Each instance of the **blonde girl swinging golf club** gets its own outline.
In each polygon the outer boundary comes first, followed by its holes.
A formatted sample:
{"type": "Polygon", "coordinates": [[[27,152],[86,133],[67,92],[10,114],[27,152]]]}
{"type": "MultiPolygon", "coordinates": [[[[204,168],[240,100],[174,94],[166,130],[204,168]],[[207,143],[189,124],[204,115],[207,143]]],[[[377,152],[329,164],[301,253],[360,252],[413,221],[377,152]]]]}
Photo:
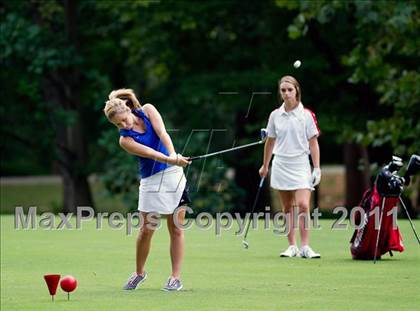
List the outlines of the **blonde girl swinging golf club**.
{"type": "Polygon", "coordinates": [[[188,194],[186,188],[186,180],[182,168],[190,164],[188,158],[176,153],[171,139],[165,128],[161,115],[153,105],[147,104],[142,106],[131,89],[120,89],[111,92],[104,108],[104,112],[109,121],[118,128],[120,135],[119,144],[126,151],[139,159],[141,180],[140,182],[138,208],[141,214],[143,224],[139,232],[136,244],[136,271],[131,275],[123,289],[128,290],[134,289],[148,277],[145,269],[145,265],[149,252],[154,229],[152,225],[153,221],[152,214],[168,215],[167,222],[170,239],[170,252],[172,267],[172,272],[163,289],[167,291],[178,291],[183,287],[180,278],[181,265],[184,253],[184,232],[177,224],[182,224],[185,216],[185,210],[177,210],[175,214],[175,209],[189,203],[188,194]]]}

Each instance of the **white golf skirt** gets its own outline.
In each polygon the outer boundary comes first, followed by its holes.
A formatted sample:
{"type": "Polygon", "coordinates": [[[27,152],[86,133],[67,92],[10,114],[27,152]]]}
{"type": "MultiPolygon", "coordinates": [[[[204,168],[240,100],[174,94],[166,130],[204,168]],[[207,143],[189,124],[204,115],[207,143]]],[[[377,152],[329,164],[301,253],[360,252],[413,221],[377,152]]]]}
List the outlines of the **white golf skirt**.
{"type": "Polygon", "coordinates": [[[140,179],[139,193],[138,210],[142,212],[153,212],[161,214],[173,214],[175,209],[178,207],[184,190],[186,185],[186,179],[182,167],[176,166],[172,166],[166,169],[148,177],[140,179]]]}
{"type": "Polygon", "coordinates": [[[289,158],[289,157],[274,156],[272,163],[270,184],[272,188],[278,190],[291,190],[304,189],[315,190],[312,186],[311,177],[311,169],[307,153],[303,155],[298,157],[289,158]]]}

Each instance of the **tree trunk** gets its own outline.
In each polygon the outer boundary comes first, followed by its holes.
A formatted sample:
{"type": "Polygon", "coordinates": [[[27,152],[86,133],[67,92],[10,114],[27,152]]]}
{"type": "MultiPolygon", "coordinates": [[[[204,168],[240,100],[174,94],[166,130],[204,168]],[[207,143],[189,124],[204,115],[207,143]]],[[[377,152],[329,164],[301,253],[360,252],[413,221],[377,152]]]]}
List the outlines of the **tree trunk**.
{"type": "Polygon", "coordinates": [[[92,199],[90,189],[88,182],[87,176],[82,174],[69,174],[69,172],[62,170],[63,185],[64,213],[70,212],[75,213],[78,206],[88,206],[93,207],[92,199]]]}
{"type": "Polygon", "coordinates": [[[369,164],[368,155],[366,147],[353,143],[349,143],[344,145],[344,161],[346,170],[345,203],[346,207],[350,209],[354,207],[359,205],[360,201],[365,190],[370,186],[369,177],[370,176],[369,169],[369,164]]]}
{"type": "MultiPolygon", "coordinates": [[[[43,90],[46,104],[50,107],[50,126],[54,127],[55,135],[55,149],[57,165],[63,181],[63,211],[66,213],[71,212],[75,213],[78,206],[89,206],[94,208],[92,197],[88,181],[88,172],[86,169],[87,158],[86,153],[86,144],[83,132],[82,113],[83,113],[80,100],[81,78],[82,78],[78,64],[59,69],[46,71],[43,90]],[[66,117],[71,116],[73,120],[70,122],[67,120],[59,119],[55,113],[59,109],[65,112],[66,117]]],[[[79,47],[77,35],[77,1],[73,0],[64,0],[64,32],[68,42],[68,46],[75,49],[75,54],[78,54],[79,47]]],[[[33,2],[34,14],[34,20],[38,23],[40,27],[46,27],[38,10],[37,4],[33,2]]]]}
{"type": "MultiPolygon", "coordinates": [[[[66,163],[61,167],[63,176],[64,208],[64,212],[75,212],[78,206],[89,206],[93,207],[93,202],[85,168],[86,162],[86,145],[83,133],[82,114],[80,99],[81,75],[80,69],[76,66],[70,67],[67,74],[68,80],[68,87],[65,100],[63,103],[67,111],[76,114],[76,119],[75,124],[67,125],[66,130],[65,148],[70,151],[72,157],[65,157],[66,163]]],[[[76,54],[79,49],[79,45],[77,35],[77,0],[64,0],[65,14],[65,25],[66,35],[70,46],[73,46],[76,50],[76,54]]]]}

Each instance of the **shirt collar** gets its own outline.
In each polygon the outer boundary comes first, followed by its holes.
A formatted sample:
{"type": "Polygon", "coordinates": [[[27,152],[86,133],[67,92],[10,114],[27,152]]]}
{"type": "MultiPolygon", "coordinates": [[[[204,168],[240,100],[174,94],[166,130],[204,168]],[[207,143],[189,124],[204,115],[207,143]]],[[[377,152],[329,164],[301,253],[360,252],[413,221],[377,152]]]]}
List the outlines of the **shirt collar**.
{"type": "Polygon", "coordinates": [[[293,114],[297,116],[301,114],[304,110],[303,104],[300,102],[296,108],[288,112],[285,111],[285,103],[283,102],[279,109],[280,114],[293,114]]]}

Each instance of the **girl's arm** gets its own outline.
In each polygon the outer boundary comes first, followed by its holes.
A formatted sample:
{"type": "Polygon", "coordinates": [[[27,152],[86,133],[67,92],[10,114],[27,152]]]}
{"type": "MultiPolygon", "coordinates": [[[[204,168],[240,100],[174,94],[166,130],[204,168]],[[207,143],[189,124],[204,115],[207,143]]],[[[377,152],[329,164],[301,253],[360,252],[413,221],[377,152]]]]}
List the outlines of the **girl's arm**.
{"type": "Polygon", "coordinates": [[[314,168],[312,174],[312,185],[313,187],[317,186],[320,182],[321,180],[320,159],[320,153],[319,146],[317,138],[317,136],[313,136],[309,141],[309,147],[314,168]]]}
{"type": "Polygon", "coordinates": [[[268,170],[273,151],[274,146],[275,142],[275,138],[269,137],[267,137],[264,147],[264,151],[263,164],[260,169],[259,172],[260,176],[262,177],[266,177],[268,173],[268,170]]]}
{"type": "Polygon", "coordinates": [[[269,137],[267,137],[264,147],[264,151],[263,166],[267,168],[268,169],[270,161],[272,157],[273,150],[275,141],[275,138],[269,137]]]}
{"type": "Polygon", "coordinates": [[[121,147],[129,153],[135,155],[146,158],[148,158],[164,163],[168,163],[174,165],[178,165],[178,158],[176,155],[168,156],[149,147],[138,143],[134,141],[131,137],[120,137],[119,143],[121,147]]]}
{"type": "Polygon", "coordinates": [[[313,136],[309,141],[309,147],[311,155],[312,161],[314,168],[320,168],[320,152],[317,136],[313,136]]]}
{"type": "Polygon", "coordinates": [[[151,104],[144,104],[143,109],[149,118],[154,129],[161,141],[168,151],[170,155],[174,154],[175,150],[171,139],[169,135],[166,130],[163,120],[160,114],[156,108],[151,104]]]}

